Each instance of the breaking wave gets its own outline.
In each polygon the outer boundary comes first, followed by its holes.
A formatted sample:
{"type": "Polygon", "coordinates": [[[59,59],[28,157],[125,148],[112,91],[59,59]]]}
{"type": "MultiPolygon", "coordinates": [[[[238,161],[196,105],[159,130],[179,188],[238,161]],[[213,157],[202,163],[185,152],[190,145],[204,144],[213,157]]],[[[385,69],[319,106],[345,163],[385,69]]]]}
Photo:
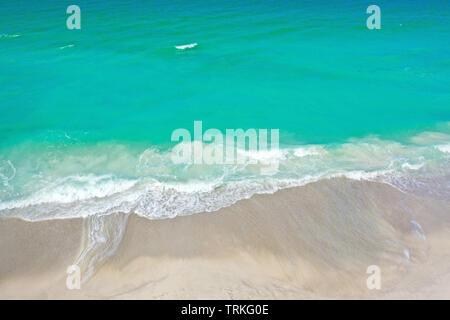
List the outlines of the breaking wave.
{"type": "Polygon", "coordinates": [[[448,145],[449,137],[445,135],[433,144],[404,144],[372,138],[361,140],[354,140],[338,145],[314,145],[286,147],[279,150],[261,152],[237,151],[245,156],[245,161],[237,164],[174,164],[171,159],[171,150],[162,151],[156,148],[150,148],[135,154],[124,146],[90,147],[82,152],[51,154],[51,159],[46,157],[38,158],[32,163],[19,162],[15,168],[13,160],[3,160],[0,164],[0,181],[3,189],[8,188],[8,192],[1,193],[0,216],[13,216],[32,221],[59,218],[71,218],[132,212],[151,219],[169,218],[206,211],[214,211],[259,193],[273,193],[280,189],[302,185],[323,179],[338,177],[360,180],[368,180],[388,183],[406,192],[416,192],[438,198],[450,198],[449,166],[450,156],[448,145]],[[276,171],[268,175],[262,173],[265,165],[277,162],[276,171]],[[42,168],[34,171],[25,165],[42,168]],[[65,176],[57,176],[66,172],[73,173],[65,176]],[[38,161],[52,163],[46,166],[38,161]],[[89,163],[90,167],[83,167],[89,163]]]}

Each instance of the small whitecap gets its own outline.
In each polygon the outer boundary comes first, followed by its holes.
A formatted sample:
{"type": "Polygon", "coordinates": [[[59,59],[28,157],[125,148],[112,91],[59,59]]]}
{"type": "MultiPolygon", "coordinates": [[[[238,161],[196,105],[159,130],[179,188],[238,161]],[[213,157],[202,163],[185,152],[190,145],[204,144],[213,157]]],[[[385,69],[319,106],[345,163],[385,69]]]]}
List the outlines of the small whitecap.
{"type": "Polygon", "coordinates": [[[183,50],[190,48],[192,48],[198,45],[198,43],[191,43],[193,44],[189,44],[183,45],[175,46],[176,49],[183,50]]]}
{"type": "Polygon", "coordinates": [[[59,47],[59,49],[64,50],[62,49],[70,48],[74,47],[74,44],[70,44],[65,46],[59,47]]]}
{"type": "Polygon", "coordinates": [[[15,38],[20,37],[20,34],[2,34],[1,33],[0,38],[15,38]]]}

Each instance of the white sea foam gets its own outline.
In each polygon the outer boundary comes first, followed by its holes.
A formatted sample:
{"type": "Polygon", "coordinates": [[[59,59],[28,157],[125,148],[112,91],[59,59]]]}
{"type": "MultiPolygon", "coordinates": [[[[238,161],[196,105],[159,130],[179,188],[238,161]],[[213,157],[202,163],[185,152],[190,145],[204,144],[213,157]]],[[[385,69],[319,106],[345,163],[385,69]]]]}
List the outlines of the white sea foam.
{"type": "Polygon", "coordinates": [[[175,46],[176,49],[183,50],[190,48],[192,48],[198,45],[198,43],[191,43],[193,44],[189,44],[183,45],[175,46]]]}
{"type": "Polygon", "coordinates": [[[319,156],[327,152],[326,151],[322,146],[304,146],[306,147],[301,147],[295,148],[294,153],[295,156],[301,158],[301,157],[312,156],[319,156]]]}
{"type": "Polygon", "coordinates": [[[16,169],[10,160],[6,160],[8,161],[0,161],[0,180],[5,187],[10,187],[9,182],[15,178],[16,174],[16,169]]]}
{"type": "Polygon", "coordinates": [[[104,198],[124,191],[131,188],[137,181],[118,179],[112,176],[102,176],[88,175],[86,176],[71,176],[59,179],[37,191],[30,196],[23,199],[6,201],[0,203],[0,210],[16,209],[45,204],[65,204],[78,202],[96,198],[104,198]]]}
{"type": "Polygon", "coordinates": [[[0,38],[15,38],[20,37],[20,34],[0,34],[0,38]]]}
{"type": "Polygon", "coordinates": [[[344,172],[331,175],[331,177],[335,178],[336,177],[343,177],[354,180],[360,181],[365,180],[370,181],[374,181],[378,178],[386,175],[393,171],[389,170],[384,170],[369,172],[359,170],[357,171],[344,172]]]}
{"type": "Polygon", "coordinates": [[[412,170],[418,170],[424,166],[424,163],[415,164],[411,164],[407,162],[403,164],[402,163],[402,168],[412,170]]]}
{"type": "Polygon", "coordinates": [[[405,192],[414,192],[440,198],[450,197],[448,153],[436,152],[435,145],[408,145],[371,138],[367,140],[357,140],[337,146],[324,146],[314,145],[290,147],[264,151],[249,151],[238,149],[238,154],[244,155],[246,160],[241,163],[217,165],[174,164],[171,159],[171,150],[163,151],[157,148],[150,148],[138,154],[122,146],[99,146],[100,150],[92,149],[61,154],[61,158],[40,159],[30,156],[18,159],[21,178],[12,180],[17,175],[11,162],[3,161],[0,167],[0,184],[16,186],[14,194],[8,193],[0,194],[0,216],[18,216],[27,220],[82,217],[134,212],[149,219],[163,219],[205,211],[215,211],[258,193],[272,193],[284,188],[298,186],[323,179],[342,177],[357,180],[377,181],[390,184],[405,192]],[[280,164],[272,176],[263,176],[260,169],[275,161],[280,164]],[[67,172],[83,170],[87,165],[90,170],[112,172],[109,174],[66,174],[67,172]],[[40,167],[39,172],[34,172],[34,167],[40,167]],[[28,161],[20,164],[20,159],[28,161]]]}
{"type": "Polygon", "coordinates": [[[446,153],[450,153],[450,144],[447,144],[443,145],[437,145],[436,148],[437,149],[442,152],[446,153]]]}
{"type": "Polygon", "coordinates": [[[70,48],[74,47],[74,44],[70,44],[68,45],[67,45],[59,47],[59,49],[64,50],[62,49],[70,48]]]}

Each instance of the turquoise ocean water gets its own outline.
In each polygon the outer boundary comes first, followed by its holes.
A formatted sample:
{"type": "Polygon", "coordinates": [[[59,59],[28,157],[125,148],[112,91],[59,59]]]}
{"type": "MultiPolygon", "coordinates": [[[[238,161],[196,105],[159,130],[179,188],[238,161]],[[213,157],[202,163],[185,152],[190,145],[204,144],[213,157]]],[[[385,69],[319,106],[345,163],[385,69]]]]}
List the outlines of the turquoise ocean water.
{"type": "Polygon", "coordinates": [[[67,30],[66,25],[68,2],[54,0],[30,1],[0,1],[0,214],[32,220],[135,212],[150,218],[161,218],[203,211],[212,211],[257,193],[270,193],[282,188],[336,176],[383,181],[402,189],[448,198],[450,193],[450,42],[450,1],[376,1],[381,10],[382,30],[368,30],[366,8],[373,3],[365,1],[294,1],[282,0],[242,1],[228,0],[172,1],[78,0],[73,3],[81,7],[81,30],[67,30]],[[280,152],[269,154],[281,163],[275,175],[261,175],[257,165],[176,165],[171,160],[171,133],[178,128],[192,129],[195,120],[202,120],[204,129],[251,128],[280,129],[280,152]],[[194,48],[179,50],[175,46],[198,43],[194,48]]]}

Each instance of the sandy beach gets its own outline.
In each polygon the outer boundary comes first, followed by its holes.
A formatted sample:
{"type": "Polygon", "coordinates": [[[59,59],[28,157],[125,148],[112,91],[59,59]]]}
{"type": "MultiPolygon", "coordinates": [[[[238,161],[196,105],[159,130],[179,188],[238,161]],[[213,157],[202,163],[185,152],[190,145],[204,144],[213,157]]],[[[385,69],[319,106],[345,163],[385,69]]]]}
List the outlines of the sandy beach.
{"type": "Polygon", "coordinates": [[[270,195],[258,195],[218,211],[160,220],[149,220],[133,214],[129,216],[127,226],[119,246],[112,256],[96,267],[92,276],[83,282],[80,290],[67,290],[66,285],[66,269],[78,259],[83,249],[86,229],[82,219],[74,219],[28,222],[13,218],[0,219],[0,298],[5,299],[244,299],[336,299],[421,298],[450,299],[450,204],[446,201],[408,195],[386,184],[339,179],[332,179],[309,184],[303,187],[286,189],[270,195]],[[366,285],[368,265],[377,265],[381,268],[382,286],[380,290],[369,290],[366,285]]]}
{"type": "Polygon", "coordinates": [[[62,300],[197,299],[450,299],[450,55],[447,40],[450,33],[450,1],[384,1],[377,3],[314,1],[151,1],[97,0],[74,3],[44,0],[30,4],[26,1],[1,1],[0,23],[0,299],[62,300]]]}

